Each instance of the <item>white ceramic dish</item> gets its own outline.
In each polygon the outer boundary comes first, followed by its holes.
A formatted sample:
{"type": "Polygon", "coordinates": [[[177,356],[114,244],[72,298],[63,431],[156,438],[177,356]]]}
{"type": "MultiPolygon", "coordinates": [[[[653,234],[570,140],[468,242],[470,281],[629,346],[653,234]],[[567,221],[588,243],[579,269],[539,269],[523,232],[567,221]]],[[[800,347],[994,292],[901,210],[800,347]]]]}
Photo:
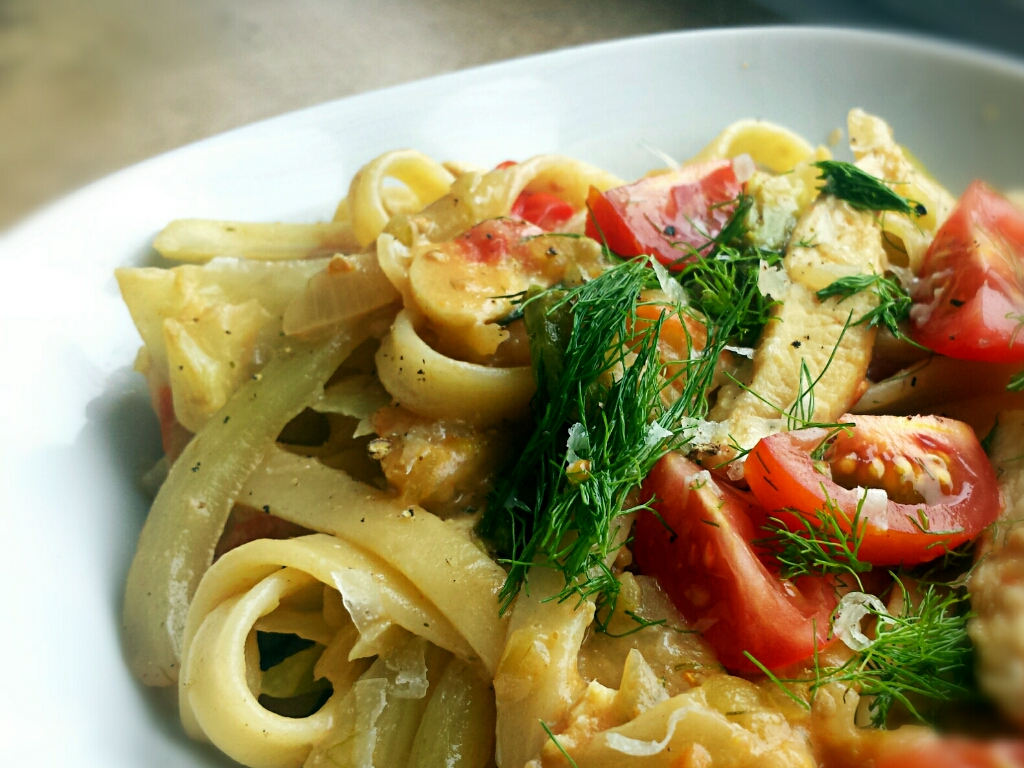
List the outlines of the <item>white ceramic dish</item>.
{"type": "Polygon", "coordinates": [[[789,125],[814,141],[824,141],[853,105],[888,117],[899,136],[957,193],[976,175],[1005,186],[1024,185],[1024,67],[1010,61],[916,39],[842,30],[763,28],[676,34],[616,42],[522,59],[371,93],[272,119],[172,152],[116,174],[46,209],[0,239],[4,280],[0,289],[0,459],[2,624],[0,645],[0,764],[100,768],[228,765],[230,761],[183,737],[170,696],[145,690],[131,679],[122,663],[118,619],[124,578],[148,504],[134,480],[159,454],[159,440],[141,379],[129,370],[139,342],[111,275],[114,266],[148,262],[150,239],[167,220],[188,216],[266,220],[310,220],[329,217],[355,169],[389,147],[413,146],[440,158],[460,158],[485,165],[542,152],[562,151],[632,178],[658,162],[645,145],[684,159],[734,119],[752,115],[789,125]]]}

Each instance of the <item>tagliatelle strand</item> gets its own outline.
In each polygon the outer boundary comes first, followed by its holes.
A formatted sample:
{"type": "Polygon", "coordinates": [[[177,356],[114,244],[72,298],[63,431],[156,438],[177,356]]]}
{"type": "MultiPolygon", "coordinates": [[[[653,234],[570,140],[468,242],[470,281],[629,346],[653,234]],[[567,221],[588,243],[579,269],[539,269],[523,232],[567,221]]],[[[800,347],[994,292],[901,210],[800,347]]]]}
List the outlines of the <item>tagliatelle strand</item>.
{"type": "Polygon", "coordinates": [[[153,504],[140,538],[127,580],[123,617],[128,663],[135,674],[149,685],[168,685],[179,677],[181,641],[191,599],[210,562],[232,505],[247,478],[284,425],[318,397],[324,382],[365,336],[365,331],[346,327],[324,343],[295,342],[234,394],[226,407],[195,436],[174,465],[153,504]]]}

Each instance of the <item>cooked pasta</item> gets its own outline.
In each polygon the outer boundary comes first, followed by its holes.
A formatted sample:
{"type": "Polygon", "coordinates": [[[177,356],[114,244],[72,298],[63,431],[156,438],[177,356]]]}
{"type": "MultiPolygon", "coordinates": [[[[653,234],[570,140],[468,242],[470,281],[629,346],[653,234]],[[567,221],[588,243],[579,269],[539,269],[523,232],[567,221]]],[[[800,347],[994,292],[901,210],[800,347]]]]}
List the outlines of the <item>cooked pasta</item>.
{"type": "MultiPolygon", "coordinates": [[[[687,163],[672,162],[633,184],[576,160],[550,155],[484,170],[403,149],[383,154],[358,170],[331,223],[290,225],[187,220],[169,223],[154,246],[177,267],[117,270],[117,281],[144,343],[135,367],[146,377],[164,440],[166,470],[128,575],[123,615],[128,664],[146,685],[176,686],[183,729],[252,768],[522,768],[624,766],[840,766],[891,761],[941,737],[914,721],[950,723],[982,693],[1021,727],[1020,573],[1018,440],[1024,405],[1016,332],[998,353],[935,354],[914,341],[971,297],[944,298],[946,274],[931,268],[970,194],[958,203],[895,140],[884,120],[853,109],[848,125],[854,163],[843,163],[785,128],[753,119],[732,124],[687,163]],[[987,435],[999,478],[978,444],[987,435]],[[979,533],[978,567],[966,564],[979,533]]],[[[1016,760],[1019,741],[970,747],[1016,760]]],[[[1024,264],[1024,243],[1008,238],[1007,250],[1024,264]]]]}

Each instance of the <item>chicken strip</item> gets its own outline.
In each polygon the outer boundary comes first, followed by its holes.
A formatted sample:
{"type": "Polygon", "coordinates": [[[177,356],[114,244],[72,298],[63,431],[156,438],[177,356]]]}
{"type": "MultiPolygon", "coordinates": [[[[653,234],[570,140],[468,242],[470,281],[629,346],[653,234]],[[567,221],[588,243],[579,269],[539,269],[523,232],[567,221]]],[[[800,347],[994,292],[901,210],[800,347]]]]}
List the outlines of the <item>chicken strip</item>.
{"type": "Polygon", "coordinates": [[[859,274],[880,274],[897,259],[910,266],[953,205],[947,193],[914,166],[894,140],[890,127],[881,119],[853,109],[847,122],[858,167],[924,199],[934,208],[919,222],[891,212],[881,215],[859,210],[832,196],[819,197],[801,216],[791,236],[780,274],[763,273],[761,291],[780,301],[756,348],[748,380],[723,386],[709,418],[716,423],[710,450],[703,450],[702,463],[711,467],[731,461],[769,434],[802,425],[802,420],[829,423],[848,411],[861,395],[876,330],[856,323],[878,304],[875,294],[865,291],[844,299],[837,297],[820,302],[814,294],[842,277],[859,274]],[[902,250],[912,231],[915,236],[906,255],[902,250]]]}

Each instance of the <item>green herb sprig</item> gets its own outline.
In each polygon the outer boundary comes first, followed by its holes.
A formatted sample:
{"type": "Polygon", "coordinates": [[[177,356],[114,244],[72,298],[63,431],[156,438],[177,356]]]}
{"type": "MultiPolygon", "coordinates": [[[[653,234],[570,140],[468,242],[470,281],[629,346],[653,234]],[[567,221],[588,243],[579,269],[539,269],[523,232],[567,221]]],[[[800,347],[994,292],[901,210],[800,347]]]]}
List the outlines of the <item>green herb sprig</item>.
{"type": "Polygon", "coordinates": [[[845,201],[855,209],[869,211],[893,211],[918,217],[926,215],[927,211],[924,205],[899,195],[882,180],[862,170],[852,163],[828,160],[813,164],[822,172],[819,178],[825,181],[822,192],[845,201]]]}
{"type": "Polygon", "coordinates": [[[826,492],[825,502],[811,519],[794,510],[792,515],[800,524],[800,529],[792,531],[782,519],[771,517],[764,529],[768,535],[752,543],[772,554],[780,566],[780,578],[789,579],[811,575],[848,575],[855,580],[859,588],[863,589],[859,574],[871,571],[871,564],[859,559],[859,551],[865,534],[866,522],[860,515],[867,495],[860,499],[854,516],[845,527],[840,521],[848,519],[846,514],[826,492]]]}
{"type": "Polygon", "coordinates": [[[764,327],[771,319],[771,309],[779,303],[761,294],[757,287],[761,262],[765,262],[770,268],[782,264],[782,254],[755,249],[740,250],[727,246],[720,246],[714,256],[690,262],[677,276],[694,307],[698,309],[713,323],[719,323],[726,318],[731,318],[733,343],[742,346],[754,346],[764,327]]]}
{"type": "Polygon", "coordinates": [[[966,626],[973,615],[968,609],[968,597],[964,589],[929,583],[919,590],[919,600],[916,604],[903,582],[896,580],[903,593],[903,609],[897,617],[865,605],[876,620],[876,636],[869,646],[840,666],[822,667],[815,653],[812,677],[789,679],[778,678],[748,653],[748,658],[788,695],[807,709],[818,690],[831,682],[859,689],[861,696],[870,697],[869,710],[871,725],[877,728],[886,728],[892,708],[899,704],[920,722],[928,722],[928,714],[919,708],[922,700],[935,704],[956,701],[969,701],[977,696],[973,674],[974,656],[966,626]],[[802,699],[788,684],[808,685],[809,699],[802,699]]]}
{"type": "Polygon", "coordinates": [[[1012,376],[1007,386],[1007,390],[1016,392],[1024,390],[1024,370],[1012,376]]]}
{"type": "Polygon", "coordinates": [[[928,720],[911,699],[913,695],[937,703],[971,699],[976,695],[973,680],[973,648],[967,632],[967,624],[972,615],[968,609],[967,594],[961,590],[947,591],[935,585],[927,585],[918,605],[914,606],[909,591],[901,581],[897,581],[903,592],[904,608],[899,616],[891,617],[872,611],[879,620],[876,626],[877,638],[863,653],[837,668],[819,670],[813,687],[818,688],[829,682],[860,685],[861,695],[873,697],[869,707],[872,726],[885,728],[892,706],[901,703],[913,717],[924,722],[928,720]]]}
{"type": "Polygon", "coordinates": [[[539,390],[534,402],[536,427],[517,462],[497,483],[480,526],[481,533],[493,541],[511,570],[500,595],[502,611],[507,610],[525,583],[530,568],[538,564],[561,571],[566,585],[556,598],[596,599],[600,615],[611,615],[620,585],[608,565],[621,541],[616,520],[644,507],[629,502],[630,494],[665,453],[688,442],[683,417],[702,418],[708,411],[706,396],[722,351],[734,334],[739,308],[715,323],[707,322],[708,338],[704,349],[670,365],[679,372],[668,377],[657,346],[662,323],[637,322],[640,291],[658,284],[646,258],[620,263],[594,279],[568,291],[542,291],[528,298],[523,306],[539,390]],[[662,391],[675,383],[670,405],[663,404],[662,391]],[[567,455],[571,447],[573,468],[567,455]]]}
{"type": "Polygon", "coordinates": [[[907,337],[900,328],[900,323],[908,319],[913,302],[908,293],[896,280],[877,274],[864,274],[842,277],[815,293],[820,302],[833,297],[840,297],[840,303],[851,296],[864,291],[870,291],[878,298],[878,304],[853,323],[855,325],[865,324],[870,328],[884,325],[896,338],[906,341],[922,349],[920,344],[907,337]]]}
{"type": "Polygon", "coordinates": [[[549,726],[541,718],[540,722],[541,726],[547,735],[549,739],[553,742],[555,746],[568,762],[571,768],[578,768],[577,764],[570,754],[566,750],[551,730],[549,726]]]}

